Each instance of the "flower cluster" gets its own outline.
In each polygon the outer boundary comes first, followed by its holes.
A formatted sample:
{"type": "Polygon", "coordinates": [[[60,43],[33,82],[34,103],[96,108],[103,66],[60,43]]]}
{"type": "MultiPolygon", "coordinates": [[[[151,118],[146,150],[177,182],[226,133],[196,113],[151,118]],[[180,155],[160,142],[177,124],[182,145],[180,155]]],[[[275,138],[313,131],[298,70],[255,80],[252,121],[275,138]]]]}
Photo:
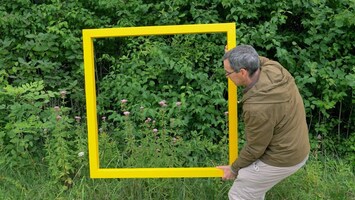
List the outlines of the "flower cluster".
{"type": "Polygon", "coordinates": [[[121,102],[123,104],[127,103],[129,101],[126,99],[122,99],[121,102]]]}
{"type": "Polygon", "coordinates": [[[83,152],[79,152],[78,155],[78,157],[83,157],[85,153],[83,152]]]}
{"type": "Polygon", "coordinates": [[[58,106],[54,106],[54,110],[57,112],[61,111],[60,110],[60,107],[58,106]]]}
{"type": "Polygon", "coordinates": [[[64,99],[66,97],[67,91],[63,90],[61,91],[60,92],[61,98],[64,99]]]}
{"type": "Polygon", "coordinates": [[[81,117],[79,116],[75,116],[75,119],[79,124],[81,120],[81,117]]]}
{"type": "Polygon", "coordinates": [[[148,117],[145,121],[145,123],[148,123],[152,121],[152,119],[148,117]]]}
{"type": "Polygon", "coordinates": [[[159,102],[159,105],[162,107],[166,107],[167,105],[165,100],[163,100],[159,102]]]}
{"type": "Polygon", "coordinates": [[[56,118],[57,122],[58,121],[62,118],[60,115],[57,115],[56,118]]]}

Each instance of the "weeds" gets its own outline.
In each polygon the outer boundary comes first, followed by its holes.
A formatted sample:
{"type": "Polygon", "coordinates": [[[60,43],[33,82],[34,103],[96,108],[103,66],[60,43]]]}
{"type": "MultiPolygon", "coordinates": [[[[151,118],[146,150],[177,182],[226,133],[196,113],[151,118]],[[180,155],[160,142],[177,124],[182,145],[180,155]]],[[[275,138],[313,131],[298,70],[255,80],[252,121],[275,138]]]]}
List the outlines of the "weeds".
{"type": "MultiPolygon", "coordinates": [[[[158,200],[162,199],[185,200],[207,200],[214,199],[218,200],[227,199],[227,194],[232,182],[228,181],[223,181],[219,178],[185,178],[163,179],[90,179],[88,176],[88,170],[87,166],[83,168],[83,176],[79,177],[73,179],[74,184],[69,190],[59,191],[49,183],[51,179],[47,174],[45,165],[29,171],[23,170],[16,172],[10,169],[5,168],[1,168],[0,174],[6,174],[6,178],[0,178],[0,198],[5,200],[14,199],[19,200],[24,199],[83,199],[87,200],[96,199],[123,199],[127,200],[140,199],[151,199],[158,200]]],[[[266,199],[285,200],[312,199],[339,200],[351,200],[355,198],[354,183],[355,177],[349,166],[341,161],[336,160],[332,160],[326,163],[310,158],[306,166],[295,174],[275,186],[271,191],[267,193],[266,199]],[[327,172],[323,169],[332,166],[327,172]]]]}
{"type": "MultiPolygon", "coordinates": [[[[89,174],[87,155],[86,131],[80,117],[68,118],[65,106],[52,109],[52,116],[46,125],[47,129],[45,145],[46,156],[43,163],[36,163],[31,167],[14,170],[4,157],[0,160],[3,165],[0,169],[0,198],[5,200],[16,199],[125,199],[151,199],[158,200],[163,199],[194,200],[227,199],[227,194],[232,182],[228,181],[223,181],[219,178],[179,178],[131,179],[90,179],[89,174]]],[[[176,167],[213,166],[227,162],[228,137],[224,137],[218,142],[211,141],[201,133],[194,131],[187,133],[182,133],[179,128],[183,124],[175,123],[183,121],[181,116],[173,114],[169,110],[183,106],[179,103],[169,105],[166,101],[161,101],[155,112],[144,112],[144,108],[138,108],[142,112],[136,113],[127,109],[129,101],[124,100],[116,120],[120,122],[122,126],[110,129],[107,117],[101,117],[99,133],[100,168],[176,167]],[[141,120],[142,124],[136,124],[132,118],[137,118],[141,120]]],[[[355,177],[351,167],[346,162],[321,155],[316,152],[316,156],[312,156],[305,167],[273,188],[267,195],[267,199],[334,199],[349,200],[355,198],[355,177]]]]}

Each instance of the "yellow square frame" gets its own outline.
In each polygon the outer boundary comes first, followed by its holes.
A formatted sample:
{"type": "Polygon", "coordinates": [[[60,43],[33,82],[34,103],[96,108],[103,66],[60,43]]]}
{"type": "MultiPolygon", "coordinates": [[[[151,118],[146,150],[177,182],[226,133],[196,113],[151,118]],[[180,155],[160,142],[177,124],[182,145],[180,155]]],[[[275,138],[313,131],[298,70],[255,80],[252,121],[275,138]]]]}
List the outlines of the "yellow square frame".
{"type": "MultiPolygon", "coordinates": [[[[98,128],[96,102],[95,71],[94,54],[94,38],[100,38],[134,36],[167,35],[184,34],[219,33],[227,33],[228,50],[236,46],[236,30],[235,23],[219,23],[217,24],[176,25],[120,28],[85,29],[82,31],[83,37],[83,48],[84,60],[85,82],[86,101],[87,117],[88,139],[90,176],[92,178],[168,178],[191,177],[223,177],[223,171],[214,167],[169,168],[100,168],[99,161],[98,128]]],[[[228,78],[228,87],[229,139],[229,165],[236,159],[238,154],[237,115],[237,88],[228,78]]]]}

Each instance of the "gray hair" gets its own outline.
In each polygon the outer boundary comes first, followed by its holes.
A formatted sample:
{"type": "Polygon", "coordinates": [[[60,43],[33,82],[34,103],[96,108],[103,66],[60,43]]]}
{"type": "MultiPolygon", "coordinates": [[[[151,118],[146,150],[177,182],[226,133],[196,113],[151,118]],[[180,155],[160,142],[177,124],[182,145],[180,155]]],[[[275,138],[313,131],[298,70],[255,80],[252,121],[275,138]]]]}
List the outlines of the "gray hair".
{"type": "Polygon", "coordinates": [[[259,56],[255,49],[252,46],[248,45],[238,45],[238,46],[232,49],[224,54],[223,59],[224,60],[228,59],[230,65],[234,71],[238,72],[243,68],[247,70],[249,72],[249,76],[252,76],[260,67],[260,63],[259,56]]]}

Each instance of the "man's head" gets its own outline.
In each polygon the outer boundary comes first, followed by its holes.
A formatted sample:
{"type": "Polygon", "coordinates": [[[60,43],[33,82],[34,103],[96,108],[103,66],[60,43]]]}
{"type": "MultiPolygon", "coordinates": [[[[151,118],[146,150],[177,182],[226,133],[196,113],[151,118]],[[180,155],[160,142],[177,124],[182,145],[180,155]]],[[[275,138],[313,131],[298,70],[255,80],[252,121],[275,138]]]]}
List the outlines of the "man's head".
{"type": "Polygon", "coordinates": [[[226,72],[226,76],[230,78],[237,86],[247,86],[250,81],[250,77],[259,69],[260,65],[259,55],[253,47],[249,45],[240,45],[226,52],[223,58],[224,66],[226,72]]]}

